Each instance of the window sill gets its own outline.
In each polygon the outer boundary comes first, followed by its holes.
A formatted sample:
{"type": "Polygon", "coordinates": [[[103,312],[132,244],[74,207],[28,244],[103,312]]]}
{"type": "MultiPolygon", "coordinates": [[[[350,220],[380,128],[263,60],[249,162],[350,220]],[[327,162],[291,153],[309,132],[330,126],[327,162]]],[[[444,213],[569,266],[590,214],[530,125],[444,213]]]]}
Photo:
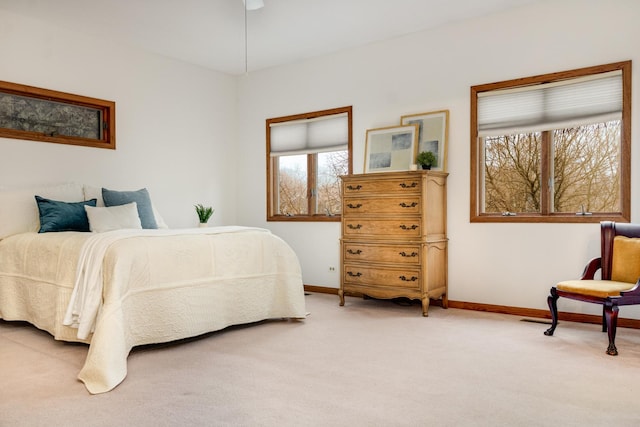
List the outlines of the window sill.
{"type": "Polygon", "coordinates": [[[276,221],[285,222],[341,222],[341,215],[338,214],[333,216],[321,215],[306,216],[300,215],[292,216],[280,215],[276,215],[267,217],[268,222],[276,221]]]}
{"type": "Polygon", "coordinates": [[[591,215],[561,214],[546,215],[526,214],[517,214],[513,216],[504,216],[500,214],[491,214],[471,215],[470,222],[473,223],[598,223],[602,221],[630,222],[630,218],[622,214],[599,214],[595,213],[591,215]]]}

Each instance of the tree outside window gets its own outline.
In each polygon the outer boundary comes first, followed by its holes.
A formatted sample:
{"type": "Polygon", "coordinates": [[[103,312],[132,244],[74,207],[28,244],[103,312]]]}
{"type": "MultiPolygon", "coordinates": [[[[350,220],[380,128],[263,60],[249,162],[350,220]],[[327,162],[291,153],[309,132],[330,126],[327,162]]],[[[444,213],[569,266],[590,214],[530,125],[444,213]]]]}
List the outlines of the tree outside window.
{"type": "Polygon", "coordinates": [[[630,221],[630,84],[631,62],[623,62],[577,70],[472,87],[471,194],[471,222],[596,222],[604,220],[630,221]]]}
{"type": "Polygon", "coordinates": [[[267,160],[268,182],[267,200],[268,210],[267,221],[339,221],[341,212],[340,176],[351,173],[351,157],[352,135],[351,107],[333,109],[277,118],[267,119],[267,160]]]}

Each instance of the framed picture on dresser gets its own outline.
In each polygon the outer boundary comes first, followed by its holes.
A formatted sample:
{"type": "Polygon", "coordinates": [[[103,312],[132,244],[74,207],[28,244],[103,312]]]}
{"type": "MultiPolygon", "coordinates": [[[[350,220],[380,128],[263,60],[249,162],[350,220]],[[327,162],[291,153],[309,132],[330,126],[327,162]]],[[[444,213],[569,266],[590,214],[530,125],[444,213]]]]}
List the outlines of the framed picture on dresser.
{"type": "Polygon", "coordinates": [[[436,157],[437,163],[431,168],[433,170],[446,172],[447,168],[448,123],[449,123],[449,110],[442,110],[431,112],[406,115],[401,117],[401,125],[408,125],[413,124],[418,126],[418,132],[417,153],[428,151],[433,153],[436,157]]]}
{"type": "Polygon", "coordinates": [[[365,159],[364,168],[364,173],[379,172],[402,171],[408,171],[411,164],[415,163],[416,150],[418,139],[418,124],[408,124],[407,125],[395,126],[372,129],[368,129],[366,133],[365,159]]]}

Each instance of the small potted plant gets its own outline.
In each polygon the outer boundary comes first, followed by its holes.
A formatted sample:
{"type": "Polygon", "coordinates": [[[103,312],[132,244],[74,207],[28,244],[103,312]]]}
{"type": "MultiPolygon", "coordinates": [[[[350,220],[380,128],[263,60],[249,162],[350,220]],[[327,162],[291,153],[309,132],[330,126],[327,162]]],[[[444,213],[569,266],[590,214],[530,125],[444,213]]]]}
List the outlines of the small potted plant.
{"type": "Polygon", "coordinates": [[[199,219],[199,222],[201,227],[206,226],[206,225],[208,221],[214,213],[214,209],[211,207],[206,207],[201,204],[196,204],[194,206],[199,219]]]}
{"type": "Polygon", "coordinates": [[[416,163],[420,165],[421,165],[422,169],[431,169],[431,167],[436,165],[437,161],[436,157],[435,156],[432,152],[428,151],[424,151],[419,153],[416,159],[416,163]]]}

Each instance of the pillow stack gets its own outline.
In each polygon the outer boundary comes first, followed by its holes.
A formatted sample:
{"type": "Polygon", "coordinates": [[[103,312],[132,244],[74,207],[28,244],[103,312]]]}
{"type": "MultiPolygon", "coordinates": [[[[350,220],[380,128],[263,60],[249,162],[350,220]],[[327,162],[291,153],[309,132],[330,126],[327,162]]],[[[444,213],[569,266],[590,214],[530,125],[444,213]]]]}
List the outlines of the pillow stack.
{"type": "Polygon", "coordinates": [[[108,207],[114,207],[132,203],[136,203],[138,215],[143,229],[157,229],[158,227],[154,215],[148,190],[145,188],[135,191],[115,191],[102,188],[102,194],[105,206],[108,207]]]}
{"type": "Polygon", "coordinates": [[[118,191],[102,188],[100,193],[105,207],[87,206],[84,207],[91,232],[103,232],[121,229],[157,229],[158,227],[150,197],[148,190],[145,188],[135,191],[118,191]]]}
{"type": "Polygon", "coordinates": [[[85,185],[83,190],[85,200],[89,200],[95,198],[97,199],[96,207],[108,207],[102,195],[106,192],[110,202],[110,206],[116,206],[118,202],[125,204],[135,201],[140,211],[140,204],[143,204],[142,210],[143,214],[139,214],[143,228],[147,224],[148,214],[148,205],[150,204],[154,221],[158,229],[166,229],[168,227],[164,220],[151,201],[147,203],[146,199],[150,199],[150,196],[146,188],[135,191],[115,191],[93,186],[85,185]],[[144,216],[145,218],[144,223],[142,217],[144,216]]]}
{"type": "Polygon", "coordinates": [[[49,199],[36,195],[35,197],[39,212],[40,226],[39,233],[69,231],[90,232],[103,232],[121,229],[158,229],[158,224],[148,190],[144,188],[136,191],[118,191],[101,188],[101,197],[102,203],[98,203],[98,197],[79,202],[68,202],[49,199]]]}
{"type": "Polygon", "coordinates": [[[66,231],[97,232],[128,228],[168,228],[162,217],[152,204],[148,190],[144,188],[136,191],[117,191],[73,183],[64,184],[0,190],[0,239],[25,232],[38,232],[42,233],[66,231]],[[109,208],[107,211],[94,210],[98,208],[109,208]]]}

